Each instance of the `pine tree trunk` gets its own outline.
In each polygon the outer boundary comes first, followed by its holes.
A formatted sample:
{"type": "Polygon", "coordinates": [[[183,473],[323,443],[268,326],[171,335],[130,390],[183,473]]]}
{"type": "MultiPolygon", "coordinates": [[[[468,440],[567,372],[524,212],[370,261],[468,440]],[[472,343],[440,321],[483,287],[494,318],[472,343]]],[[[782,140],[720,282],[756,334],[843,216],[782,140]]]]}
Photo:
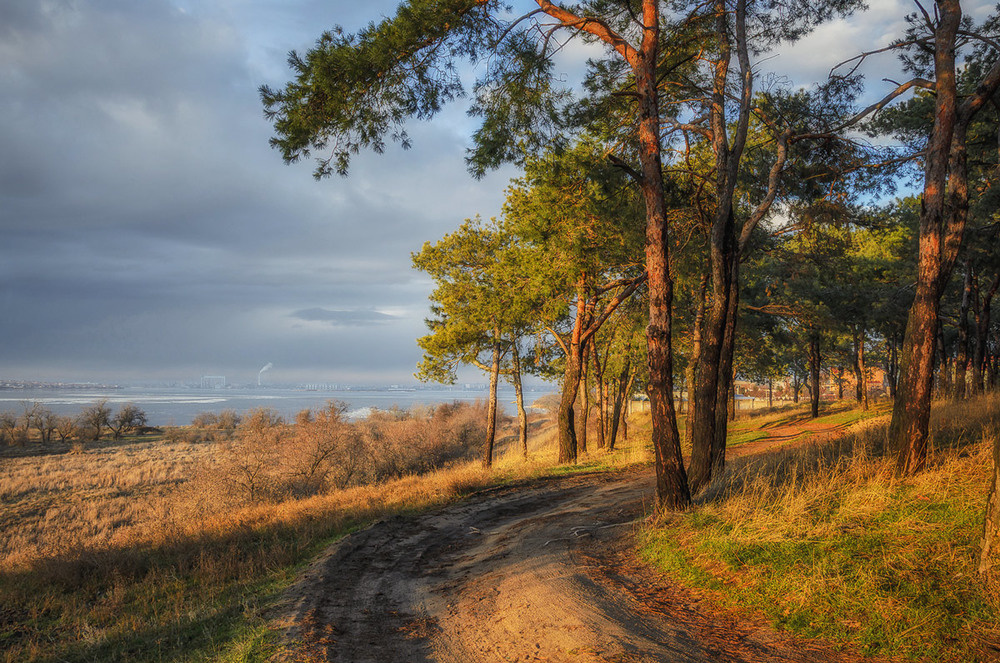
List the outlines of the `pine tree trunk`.
{"type": "Polygon", "coordinates": [[[820,385],[820,341],[818,337],[814,335],[810,340],[809,346],[810,380],[812,386],[811,393],[811,417],[816,419],[819,415],[820,385]]]}
{"type": "Polygon", "coordinates": [[[615,447],[616,439],[626,397],[629,382],[630,364],[630,359],[627,358],[620,375],[618,379],[618,387],[613,406],[613,411],[611,419],[611,428],[608,441],[608,450],[613,451],[615,447]]]}
{"type": "Polygon", "coordinates": [[[934,347],[941,297],[958,253],[968,214],[968,189],[966,155],[966,132],[972,116],[1000,86],[1000,69],[991,65],[989,75],[959,107],[956,68],[956,41],[962,18],[960,0],[937,0],[939,18],[935,27],[934,55],[935,75],[935,112],[934,125],[924,154],[925,176],[920,219],[917,290],[909,315],[904,340],[899,379],[889,431],[889,444],[897,451],[897,466],[902,473],[912,474],[923,468],[927,458],[927,438],[933,380],[934,347]]]}
{"type": "Polygon", "coordinates": [[[692,422],[696,415],[697,405],[693,392],[702,351],[702,330],[704,323],[706,308],[707,289],[710,277],[710,272],[705,272],[702,276],[699,289],[699,295],[695,317],[692,327],[692,347],[691,356],[685,374],[685,382],[687,393],[687,424],[685,430],[685,438],[689,445],[692,444],[693,430],[692,422]]]}
{"type": "Polygon", "coordinates": [[[870,406],[869,401],[868,378],[868,371],[866,361],[864,338],[865,335],[863,331],[858,349],[858,361],[860,372],[860,380],[863,410],[867,411],[870,406]]]}
{"type": "Polygon", "coordinates": [[[960,400],[966,398],[967,384],[967,377],[966,372],[969,359],[968,353],[969,347],[969,313],[971,302],[973,273],[970,263],[966,259],[963,286],[963,292],[958,321],[958,334],[955,364],[954,397],[960,400]]]}
{"type": "Polygon", "coordinates": [[[593,352],[595,383],[597,388],[598,406],[597,404],[598,420],[598,440],[597,445],[600,450],[606,448],[606,408],[604,371],[604,367],[601,366],[599,353],[596,342],[592,343],[593,352]]]}
{"type": "Polygon", "coordinates": [[[515,342],[512,347],[513,382],[515,391],[518,420],[519,442],[522,453],[522,459],[528,460],[528,447],[527,443],[528,439],[527,433],[528,429],[528,423],[526,411],[524,405],[523,388],[518,343],[515,342]]]}
{"type": "Polygon", "coordinates": [[[650,400],[658,505],[662,510],[686,509],[690,504],[690,494],[682,457],[674,403],[671,328],[671,310],[673,294],[673,282],[670,274],[669,241],[667,234],[667,211],[660,148],[660,121],[656,73],[658,61],[659,29],[659,5],[653,0],[643,0],[643,35],[641,49],[632,65],[635,78],[639,109],[639,155],[641,166],[641,184],[646,210],[646,268],[648,277],[649,321],[647,328],[647,358],[649,370],[648,392],[650,400]]]}
{"type": "Polygon", "coordinates": [[[950,397],[952,389],[950,375],[950,364],[945,343],[944,335],[943,322],[939,321],[937,342],[938,352],[938,394],[944,397],[950,397]]]}
{"type": "Polygon", "coordinates": [[[564,372],[561,398],[557,421],[559,441],[559,448],[558,463],[575,463],[577,459],[577,440],[574,419],[574,404],[576,400],[580,379],[580,366],[578,353],[572,350],[566,358],[566,363],[564,372]]]}
{"type": "Polygon", "coordinates": [[[574,405],[577,399],[582,367],[582,340],[585,300],[581,284],[578,290],[574,327],[567,347],[561,397],[557,420],[559,450],[558,463],[577,463],[577,439],[574,421],[574,405]]]}
{"type": "Polygon", "coordinates": [[[493,346],[488,404],[486,440],[484,446],[482,466],[487,469],[492,466],[495,441],[497,414],[497,387],[499,378],[500,366],[501,344],[497,340],[493,346]]]}
{"type": "Polygon", "coordinates": [[[581,376],[580,380],[581,384],[580,395],[582,416],[580,421],[577,426],[578,430],[578,449],[580,453],[588,454],[588,438],[591,406],[590,401],[590,394],[588,380],[589,367],[587,347],[584,347],[582,351],[581,364],[581,376]]]}

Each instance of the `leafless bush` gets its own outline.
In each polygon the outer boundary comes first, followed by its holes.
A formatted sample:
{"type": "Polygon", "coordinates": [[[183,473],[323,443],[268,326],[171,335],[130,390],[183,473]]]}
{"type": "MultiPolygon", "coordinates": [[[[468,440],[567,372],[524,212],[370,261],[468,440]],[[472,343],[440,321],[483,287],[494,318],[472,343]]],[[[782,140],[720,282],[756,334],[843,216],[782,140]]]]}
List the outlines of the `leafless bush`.
{"type": "Polygon", "coordinates": [[[280,416],[273,410],[262,408],[252,411],[240,425],[232,442],[225,444],[224,449],[225,460],[222,466],[222,478],[237,495],[250,502],[273,500],[280,495],[280,468],[283,443],[289,436],[288,427],[280,416]]]}
{"type": "Polygon", "coordinates": [[[234,432],[240,423],[241,418],[234,410],[228,409],[218,413],[210,412],[201,412],[194,417],[191,424],[192,428],[202,431],[201,438],[209,440],[222,441],[231,439],[234,432]]]}
{"type": "Polygon", "coordinates": [[[383,481],[411,474],[423,473],[457,461],[475,457],[485,437],[485,407],[481,404],[453,403],[417,414],[398,409],[374,411],[366,420],[355,423],[344,420],[344,404],[332,403],[318,411],[305,410],[297,414],[295,425],[288,425],[271,410],[255,410],[248,414],[236,430],[232,441],[220,444],[217,465],[204,473],[201,490],[208,491],[224,486],[226,494],[216,494],[213,499],[240,503],[273,501],[322,493],[327,491],[383,481]]]}

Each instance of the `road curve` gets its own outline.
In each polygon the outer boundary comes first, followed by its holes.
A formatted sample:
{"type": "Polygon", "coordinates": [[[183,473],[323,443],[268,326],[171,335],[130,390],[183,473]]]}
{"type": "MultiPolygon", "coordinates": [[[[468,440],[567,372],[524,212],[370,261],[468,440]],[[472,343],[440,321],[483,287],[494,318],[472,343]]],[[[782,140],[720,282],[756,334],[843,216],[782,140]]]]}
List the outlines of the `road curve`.
{"type": "Polygon", "coordinates": [[[680,662],[847,661],[855,658],[814,643],[794,641],[765,627],[704,608],[695,596],[645,567],[634,558],[634,533],[650,506],[654,488],[652,470],[647,469],[577,475],[485,490],[460,502],[416,516],[393,517],[342,539],[317,561],[289,593],[288,636],[298,660],[387,663],[433,661],[451,663],[482,661],[680,662]]]}

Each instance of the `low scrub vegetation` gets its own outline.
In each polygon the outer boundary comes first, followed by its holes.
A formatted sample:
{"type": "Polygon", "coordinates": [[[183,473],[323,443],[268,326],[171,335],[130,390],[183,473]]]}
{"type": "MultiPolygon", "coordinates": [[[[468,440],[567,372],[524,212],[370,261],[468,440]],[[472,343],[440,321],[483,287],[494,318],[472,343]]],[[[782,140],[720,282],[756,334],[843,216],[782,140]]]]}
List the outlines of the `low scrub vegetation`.
{"type": "Polygon", "coordinates": [[[0,448],[0,530],[0,660],[124,661],[139,660],[225,660],[239,651],[239,659],[263,659],[269,632],[263,611],[294,577],[298,568],[331,541],[353,528],[387,515],[437,505],[510,476],[512,466],[523,476],[539,464],[502,460],[499,471],[489,473],[462,459],[478,457],[485,417],[481,405],[451,404],[419,412],[377,411],[365,422],[347,422],[339,405],[300,414],[293,424],[264,409],[248,414],[224,436],[217,420],[181,429],[183,436],[151,435],[91,443],[81,453],[71,453],[68,444],[0,448]]]}
{"type": "Polygon", "coordinates": [[[988,660],[1000,642],[1000,589],[976,575],[993,443],[1000,430],[1000,399],[988,398],[939,408],[932,423],[935,460],[927,470],[913,477],[898,476],[894,457],[885,454],[887,416],[858,423],[844,437],[742,462],[708,490],[691,511],[670,517],[646,533],[642,549],[646,558],[721,604],[762,613],[777,627],[855,646],[865,653],[943,660],[988,660]]]}

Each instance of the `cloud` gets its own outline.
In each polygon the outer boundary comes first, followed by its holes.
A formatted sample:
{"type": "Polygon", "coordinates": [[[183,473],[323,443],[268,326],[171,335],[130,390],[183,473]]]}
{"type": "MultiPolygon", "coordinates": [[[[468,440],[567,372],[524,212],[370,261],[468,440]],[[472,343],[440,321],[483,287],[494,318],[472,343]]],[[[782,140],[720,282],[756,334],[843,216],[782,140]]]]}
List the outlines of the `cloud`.
{"type": "Polygon", "coordinates": [[[365,310],[333,310],[316,307],[293,312],[290,317],[305,321],[327,323],[337,326],[360,326],[379,325],[398,320],[397,316],[382,313],[371,309],[365,310]]]}

